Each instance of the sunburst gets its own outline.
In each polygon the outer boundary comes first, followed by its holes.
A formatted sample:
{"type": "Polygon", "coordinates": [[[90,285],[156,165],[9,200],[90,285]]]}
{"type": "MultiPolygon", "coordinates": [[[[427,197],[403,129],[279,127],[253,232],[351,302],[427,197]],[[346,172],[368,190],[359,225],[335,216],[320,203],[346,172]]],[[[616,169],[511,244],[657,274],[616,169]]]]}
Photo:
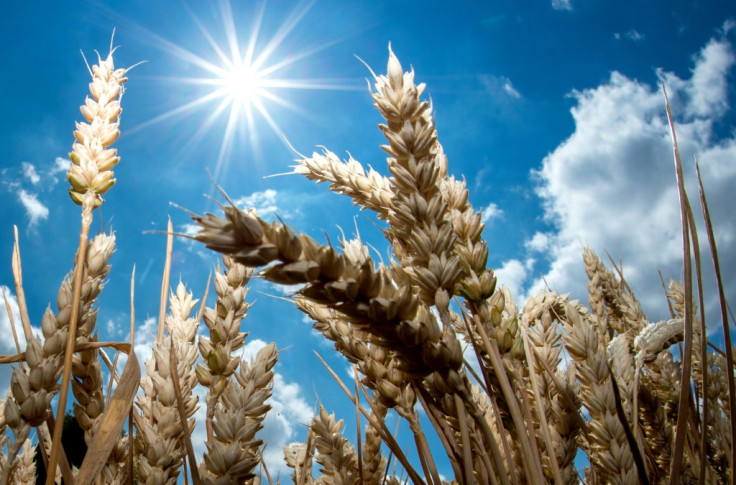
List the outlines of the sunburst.
{"type": "Polygon", "coordinates": [[[263,120],[285,144],[289,145],[285,134],[268,109],[279,105],[308,118],[310,114],[301,109],[282,94],[284,90],[309,89],[351,90],[363,89],[360,82],[347,83],[336,80],[293,78],[279,76],[293,65],[337,42],[337,40],[310,47],[299,52],[285,54],[280,51],[284,40],[297,26],[315,2],[300,3],[290,12],[272,35],[265,41],[261,41],[261,32],[266,6],[265,1],[259,4],[252,18],[247,41],[243,42],[238,33],[229,0],[221,0],[218,5],[226,42],[222,46],[191,9],[187,9],[191,18],[215,55],[213,60],[209,60],[130,22],[128,24],[150,40],[152,44],[196,67],[201,73],[194,76],[161,77],[157,79],[177,85],[198,85],[206,88],[198,91],[198,95],[167,111],[131,129],[130,133],[169,119],[205,109],[209,111],[197,130],[189,139],[189,143],[195,143],[212,130],[214,123],[223,117],[227,117],[214,169],[215,180],[219,179],[227,165],[236,133],[243,133],[256,160],[260,151],[258,130],[263,120]]]}

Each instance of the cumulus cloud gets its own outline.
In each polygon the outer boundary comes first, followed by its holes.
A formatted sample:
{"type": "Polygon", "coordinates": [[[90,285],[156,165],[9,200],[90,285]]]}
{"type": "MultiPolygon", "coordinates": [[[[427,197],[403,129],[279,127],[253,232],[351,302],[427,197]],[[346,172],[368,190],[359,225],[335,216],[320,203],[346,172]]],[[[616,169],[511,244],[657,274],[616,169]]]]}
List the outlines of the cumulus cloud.
{"type": "Polygon", "coordinates": [[[68,171],[71,165],[71,160],[61,157],[56,157],[51,169],[50,172],[52,175],[60,172],[64,172],[68,171]]]}
{"type": "Polygon", "coordinates": [[[22,168],[23,174],[31,183],[35,185],[40,181],[40,177],[36,171],[35,167],[33,164],[24,161],[22,164],[22,168]]]}
{"type": "Polygon", "coordinates": [[[572,11],[573,9],[572,5],[570,0],[552,0],[551,4],[554,10],[561,10],[572,11]]]}
{"type": "Polygon", "coordinates": [[[490,203],[489,205],[481,209],[481,219],[484,224],[494,219],[499,218],[503,215],[503,210],[500,209],[496,203],[490,203]]]}
{"type": "Polygon", "coordinates": [[[18,191],[18,196],[20,201],[26,210],[27,215],[30,219],[29,227],[35,226],[39,221],[47,219],[49,214],[49,209],[39,201],[36,194],[30,193],[23,189],[18,191]]]}
{"type": "MultiPolygon", "coordinates": [[[[524,284],[532,295],[547,282],[553,288],[584,299],[586,293],[581,251],[586,244],[604,257],[607,250],[615,259],[622,255],[625,276],[646,309],[655,311],[649,318],[663,317],[665,307],[657,271],[661,270],[665,278],[681,279],[682,256],[678,198],[674,175],[672,149],[662,94],[656,84],[644,84],[614,71],[606,82],[597,87],[571,93],[576,105],[571,110],[575,123],[575,132],[544,159],[540,168],[533,173],[547,219],[556,229],[547,236],[549,268],[544,275],[524,284]]],[[[693,158],[699,160],[719,244],[724,248],[732,247],[736,237],[736,223],[731,212],[736,203],[733,187],[736,183],[736,140],[734,136],[718,139],[714,131],[714,122],[725,113],[728,98],[727,77],[734,64],[733,48],[725,38],[711,40],[695,58],[690,79],[682,79],[671,73],[661,73],[671,95],[680,149],[693,205],[698,211],[693,158]]],[[[736,291],[736,255],[731,251],[721,254],[728,294],[732,297],[736,291]]],[[[518,282],[523,266],[517,259],[504,265],[512,282],[518,282]]],[[[537,234],[525,244],[530,249],[539,248],[544,240],[537,234]]]]}
{"type": "Polygon", "coordinates": [[[248,209],[253,208],[261,216],[267,213],[283,212],[277,207],[277,191],[272,189],[266,189],[268,190],[255,192],[249,195],[241,197],[235,201],[235,205],[239,207],[248,209]]]}
{"type": "Polygon", "coordinates": [[[536,232],[533,237],[525,242],[525,246],[528,250],[536,252],[541,252],[545,251],[548,247],[550,243],[550,239],[549,235],[541,232],[536,232]]]}
{"type": "Polygon", "coordinates": [[[529,258],[523,262],[518,259],[512,259],[505,262],[500,268],[494,269],[495,274],[499,283],[507,287],[515,298],[520,297],[523,293],[524,280],[527,280],[529,273],[535,263],[535,259],[529,258]]]}
{"type": "Polygon", "coordinates": [[[632,29],[622,34],[623,33],[616,32],[614,35],[615,39],[619,40],[621,39],[625,39],[629,40],[633,42],[639,42],[644,40],[644,35],[640,33],[635,29],[632,29]]]}

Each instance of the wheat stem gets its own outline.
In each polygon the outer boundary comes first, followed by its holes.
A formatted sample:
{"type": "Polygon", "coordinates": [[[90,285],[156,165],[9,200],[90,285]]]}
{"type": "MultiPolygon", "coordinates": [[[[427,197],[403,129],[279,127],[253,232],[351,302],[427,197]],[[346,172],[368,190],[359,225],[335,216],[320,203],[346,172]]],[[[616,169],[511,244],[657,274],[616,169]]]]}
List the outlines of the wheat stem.
{"type": "Polygon", "coordinates": [[[52,444],[49,460],[49,468],[47,476],[46,485],[52,485],[54,481],[60,448],[64,417],[69,389],[72,367],[72,363],[78,318],[82,280],[89,228],[92,218],[92,209],[94,202],[94,196],[91,192],[84,199],[82,217],[82,227],[79,239],[79,245],[76,256],[72,304],[69,324],[67,334],[67,340],[65,352],[61,385],[58,402],[55,426],[53,431],[52,444]]]}

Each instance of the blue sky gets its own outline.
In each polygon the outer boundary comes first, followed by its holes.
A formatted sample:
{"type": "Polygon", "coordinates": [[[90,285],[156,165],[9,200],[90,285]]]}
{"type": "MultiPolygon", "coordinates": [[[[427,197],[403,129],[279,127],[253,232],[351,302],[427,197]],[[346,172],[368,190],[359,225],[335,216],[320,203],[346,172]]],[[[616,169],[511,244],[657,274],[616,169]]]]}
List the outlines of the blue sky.
{"type": "MultiPolygon", "coordinates": [[[[36,326],[72,263],[80,224],[79,209],[68,199],[64,166],[90,78],[79,50],[92,61],[95,49],[106,55],[115,28],[116,66],[125,67],[145,61],[130,71],[123,107],[116,181],[92,227],[115,231],[117,243],[110,280],[101,297],[98,327],[103,339],[126,339],[131,270],[135,264],[139,347],[143,353],[151,317],[156,315],[165,241],[161,234],[170,215],[177,230],[187,232],[189,218],[170,201],[199,213],[217,208],[202,194],[214,194],[207,172],[211,172],[231,197],[271,218],[276,212],[290,224],[320,240],[356,230],[386,258],[386,246],[371,214],[357,212],[348,200],[295,175],[268,177],[290,171],[298,152],[308,155],[322,146],[386,173],[379,122],[365,82],[372,75],[358,57],[379,74],[385,71],[389,43],[405,67],[412,66],[431,97],[450,173],[467,178],[472,204],[485,215],[491,265],[520,302],[544,285],[585,299],[581,252],[585,244],[624,262],[624,272],[652,321],[666,316],[658,273],[680,279],[679,216],[663,100],[657,82],[664,78],[671,96],[688,178],[693,181],[692,157],[700,161],[719,239],[729,297],[736,293],[735,217],[736,129],[734,80],[736,8],[731,1],[583,2],[572,0],[470,2],[408,1],[338,2],[156,2],[132,0],[123,2],[13,2],[5,5],[0,20],[0,114],[0,285],[7,287],[11,307],[16,307],[10,262],[13,224],[19,227],[25,286],[31,318],[36,326]],[[267,51],[262,67],[280,86],[262,87],[262,112],[228,123],[231,107],[219,98],[183,109],[215,89],[190,80],[218,77],[202,65],[223,66],[215,46],[230,56],[229,32],[244,53],[252,38],[255,58],[267,51]]],[[[271,457],[276,461],[283,443],[301,438],[317,397],[346,418],[353,415],[312,352],[331,353],[292,306],[269,295],[284,295],[281,289],[256,281],[248,299],[256,301],[245,323],[253,347],[274,340],[281,349],[274,405],[278,413],[267,425],[271,457]]],[[[199,296],[218,257],[181,238],[175,242],[171,283],[181,280],[199,296]]],[[[0,389],[8,387],[8,368],[0,370],[0,389]]],[[[2,308],[0,330],[6,336],[9,324],[2,308]]],[[[3,340],[0,353],[12,353],[8,338],[3,340]]],[[[334,357],[330,362],[343,371],[348,365],[334,357]]]]}

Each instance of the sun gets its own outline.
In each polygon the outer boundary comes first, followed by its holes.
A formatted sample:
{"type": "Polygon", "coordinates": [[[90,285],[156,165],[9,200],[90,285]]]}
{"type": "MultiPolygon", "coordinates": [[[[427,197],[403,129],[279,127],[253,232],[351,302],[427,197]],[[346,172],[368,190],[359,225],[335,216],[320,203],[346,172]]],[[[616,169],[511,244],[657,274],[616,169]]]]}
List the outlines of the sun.
{"type": "MultiPolygon", "coordinates": [[[[236,19],[229,0],[219,0],[218,7],[222,24],[214,32],[224,33],[224,39],[216,40],[215,36],[189,8],[189,14],[209,48],[209,52],[196,54],[132,22],[124,22],[154,46],[185,61],[198,72],[188,76],[166,76],[158,78],[175,86],[192,85],[199,87],[197,96],[131,129],[129,133],[141,130],[148,126],[170,119],[177,119],[200,110],[206,112],[195,133],[188,137],[187,146],[195,144],[212,131],[218,119],[226,118],[213,174],[216,181],[224,174],[237,134],[243,134],[257,162],[260,157],[260,138],[258,130],[266,124],[287,146],[291,146],[278,123],[271,114],[276,106],[287,108],[297,114],[308,118],[313,115],[302,110],[286,96],[286,90],[359,90],[364,88],[360,81],[353,84],[322,79],[291,78],[282,76],[295,64],[330,46],[335,42],[303,47],[302,51],[284,52],[284,41],[309,11],[314,1],[300,2],[288,13],[270,36],[262,35],[266,1],[259,3],[247,18],[251,20],[250,26],[246,26],[247,37],[241,37],[236,28],[236,19]]],[[[242,15],[237,17],[237,25],[243,25],[242,15]]]]}
{"type": "Polygon", "coordinates": [[[246,62],[242,62],[234,66],[222,80],[224,89],[227,90],[228,96],[231,97],[233,103],[239,103],[243,105],[247,105],[254,101],[259,101],[260,93],[262,86],[262,74],[246,62]]]}

